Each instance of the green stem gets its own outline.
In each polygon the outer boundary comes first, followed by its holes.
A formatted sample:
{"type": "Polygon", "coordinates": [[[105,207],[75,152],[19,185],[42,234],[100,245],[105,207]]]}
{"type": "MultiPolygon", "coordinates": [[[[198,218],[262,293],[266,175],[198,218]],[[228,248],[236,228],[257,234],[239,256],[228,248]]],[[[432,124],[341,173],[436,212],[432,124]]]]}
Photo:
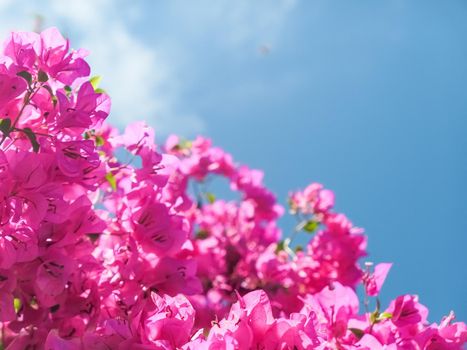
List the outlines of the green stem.
{"type": "MultiPolygon", "coordinates": [[[[23,99],[23,105],[20,110],[17,117],[16,118],[11,126],[10,131],[16,130],[16,126],[26,107],[27,106],[29,105],[31,100],[41,87],[43,87],[43,84],[40,85],[39,88],[36,88],[36,83],[34,83],[34,87],[32,88],[30,87],[26,93],[23,99]]],[[[2,145],[6,138],[9,133],[4,133],[0,142],[0,146],[2,145]]]]}

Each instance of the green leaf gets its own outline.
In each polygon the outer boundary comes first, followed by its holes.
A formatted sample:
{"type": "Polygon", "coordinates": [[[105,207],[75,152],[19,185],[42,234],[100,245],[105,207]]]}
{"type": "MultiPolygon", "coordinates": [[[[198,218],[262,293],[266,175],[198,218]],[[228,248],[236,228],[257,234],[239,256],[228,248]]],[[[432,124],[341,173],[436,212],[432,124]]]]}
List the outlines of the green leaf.
{"type": "Polygon", "coordinates": [[[50,86],[46,85],[41,86],[48,91],[52,98],[53,96],[54,98],[54,94],[50,86]]]}
{"type": "Polygon", "coordinates": [[[86,235],[88,236],[88,237],[91,241],[92,242],[94,243],[99,237],[102,234],[98,233],[90,233],[86,235]]]}
{"type": "Polygon", "coordinates": [[[14,298],[14,308],[16,313],[18,313],[20,311],[22,304],[20,299],[18,298],[14,298]]]}
{"type": "Polygon", "coordinates": [[[105,175],[105,178],[108,182],[113,190],[116,191],[117,187],[117,182],[115,176],[110,172],[105,175]]]}
{"type": "Polygon", "coordinates": [[[354,328],[349,328],[349,330],[358,338],[356,339],[361,339],[363,337],[364,333],[364,331],[360,329],[354,328]]]}
{"type": "Polygon", "coordinates": [[[17,73],[18,74],[16,75],[21,77],[27,81],[29,85],[32,83],[32,75],[27,71],[21,71],[17,73]]]}
{"type": "Polygon", "coordinates": [[[36,135],[30,128],[25,128],[20,130],[23,131],[30,141],[33,148],[33,150],[36,154],[39,150],[40,146],[37,140],[36,135]]]}
{"type": "Polygon", "coordinates": [[[285,242],[284,240],[280,240],[277,245],[275,252],[277,253],[284,250],[285,246],[285,242]]]}
{"type": "Polygon", "coordinates": [[[205,230],[199,230],[196,234],[196,239],[207,239],[205,238],[209,237],[209,232],[205,230]]]}
{"type": "Polygon", "coordinates": [[[95,90],[99,87],[100,81],[101,83],[102,77],[100,76],[94,76],[90,78],[90,82],[94,89],[95,90]]]}
{"type": "Polygon", "coordinates": [[[297,245],[295,248],[295,252],[304,251],[303,247],[301,245],[297,245]]]}
{"type": "Polygon", "coordinates": [[[312,220],[308,220],[310,221],[307,221],[303,228],[303,230],[309,233],[312,233],[316,231],[319,226],[319,222],[312,220]]]}
{"type": "Polygon", "coordinates": [[[387,312],[385,312],[381,313],[378,317],[378,321],[382,321],[383,320],[392,318],[392,314],[387,312]]]}
{"type": "Polygon", "coordinates": [[[385,312],[381,313],[379,311],[380,305],[377,305],[377,307],[375,311],[370,314],[370,322],[371,324],[375,324],[386,319],[388,319],[392,318],[392,314],[390,313],[385,312]]]}
{"type": "Polygon", "coordinates": [[[95,93],[102,94],[102,93],[106,93],[106,91],[105,90],[101,88],[97,88],[96,90],[95,88],[95,93]]]}
{"type": "Polygon", "coordinates": [[[11,120],[8,118],[4,119],[1,119],[0,122],[0,131],[6,136],[8,136],[11,130],[11,120]]]}
{"type": "Polygon", "coordinates": [[[45,72],[41,70],[39,70],[38,73],[38,81],[42,83],[43,83],[47,82],[49,78],[46,72],[45,72]]]}
{"type": "Polygon", "coordinates": [[[212,193],[208,192],[207,194],[206,192],[206,197],[209,203],[211,204],[215,202],[216,198],[216,196],[212,193]]]}
{"type": "Polygon", "coordinates": [[[181,150],[186,149],[190,149],[192,146],[192,141],[184,139],[182,139],[176,147],[177,149],[181,150]]]}
{"type": "Polygon", "coordinates": [[[98,135],[96,135],[95,140],[96,147],[97,146],[103,146],[105,143],[105,141],[103,137],[98,135]]]}
{"type": "Polygon", "coordinates": [[[370,314],[370,323],[373,324],[377,323],[378,321],[379,312],[377,311],[375,311],[370,314]]]}
{"type": "Polygon", "coordinates": [[[182,148],[186,148],[187,149],[192,147],[192,141],[188,140],[182,140],[180,143],[180,144],[182,148]]]}
{"type": "Polygon", "coordinates": [[[64,87],[65,92],[70,93],[72,92],[72,88],[70,86],[66,85],[64,87]]]}

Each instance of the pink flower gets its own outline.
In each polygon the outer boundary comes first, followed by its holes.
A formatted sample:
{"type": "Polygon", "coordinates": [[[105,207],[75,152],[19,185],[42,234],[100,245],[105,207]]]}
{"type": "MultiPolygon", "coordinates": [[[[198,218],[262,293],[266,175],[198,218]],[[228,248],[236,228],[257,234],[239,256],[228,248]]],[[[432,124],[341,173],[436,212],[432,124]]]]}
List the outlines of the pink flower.
{"type": "Polygon", "coordinates": [[[230,311],[229,318],[237,319],[238,318],[242,318],[244,312],[248,319],[248,323],[251,328],[254,337],[259,340],[263,337],[268,329],[274,321],[272,310],[268,296],[263,290],[257,290],[247,294],[242,297],[239,297],[239,301],[233,305],[230,311]]]}
{"type": "Polygon", "coordinates": [[[117,137],[116,140],[117,144],[124,146],[131,152],[135,154],[138,154],[140,150],[144,148],[154,152],[155,150],[155,134],[153,129],[149,127],[146,123],[142,122],[136,122],[127,126],[123,135],[117,137]]]}
{"type": "Polygon", "coordinates": [[[395,344],[389,347],[385,346],[379,342],[377,338],[370,334],[364,334],[363,336],[357,344],[358,348],[358,349],[365,350],[394,350],[399,349],[395,344]]]}
{"type": "MultiPolygon", "coordinates": [[[[12,76],[5,74],[0,74],[0,106],[4,106],[12,100],[24,93],[27,87],[26,81],[22,77],[12,76]]],[[[15,116],[8,116],[12,119],[15,116]]]]}
{"type": "Polygon", "coordinates": [[[158,294],[152,292],[151,297],[152,303],[147,306],[144,315],[144,323],[143,330],[145,339],[154,343],[158,340],[166,340],[174,348],[180,347],[188,341],[194,322],[195,315],[194,310],[188,300],[182,295],[177,295],[173,297],[166,295],[159,296],[158,294]]]}
{"type": "Polygon", "coordinates": [[[9,152],[3,155],[3,166],[5,170],[1,175],[3,187],[3,198],[0,198],[0,222],[10,221],[14,223],[18,223],[24,221],[33,228],[37,228],[39,224],[48,214],[48,209],[49,201],[54,199],[60,196],[60,187],[58,187],[51,182],[47,170],[51,163],[51,158],[46,155],[37,155],[26,152],[9,152]]]}
{"type": "Polygon", "coordinates": [[[57,162],[59,168],[66,177],[82,177],[89,176],[88,174],[98,167],[100,163],[98,155],[95,151],[94,141],[86,140],[84,141],[79,141],[61,142],[57,143],[57,162]]]}
{"type": "Polygon", "coordinates": [[[365,275],[363,278],[366,294],[369,296],[377,296],[380,291],[388,273],[392,266],[392,263],[381,263],[376,265],[374,269],[374,273],[365,275]]]}
{"type": "Polygon", "coordinates": [[[179,293],[183,293],[187,295],[192,295],[201,292],[201,285],[199,280],[196,276],[196,260],[186,260],[164,257],[158,261],[152,274],[144,277],[146,284],[151,286],[161,292],[173,295],[179,293]]]}
{"type": "Polygon", "coordinates": [[[359,304],[354,288],[361,282],[370,296],[377,296],[392,264],[384,263],[364,273],[358,260],[366,254],[366,236],[345,215],[333,211],[334,193],[315,183],[290,195],[290,209],[299,221],[296,231],[305,230],[308,243],[302,249],[295,249],[291,236],[282,240],[279,219],[283,212],[274,195],[263,183],[263,172],[235,163],[232,156],[202,136],[192,141],[170,136],[163,151],[155,143],[154,130],[143,123],[132,123],[121,136],[117,129],[103,123],[110,110],[110,97],[91,86],[85,50],[69,51],[70,44],[54,27],[39,33],[11,33],[0,56],[0,302],[1,347],[8,349],[164,349],[205,350],[368,349],[462,349],[467,339],[466,325],[451,314],[438,324],[427,324],[428,311],[415,296],[404,295],[391,302],[385,313],[358,314],[359,304]],[[227,182],[236,198],[228,201],[213,195],[210,180],[220,177],[227,182]]]}
{"type": "Polygon", "coordinates": [[[418,297],[411,295],[405,295],[397,297],[393,303],[392,301],[387,311],[392,315],[391,319],[392,323],[398,327],[403,327],[408,325],[421,324],[425,324],[427,320],[428,313],[428,309],[424,306],[418,302],[418,297]]]}
{"type": "Polygon", "coordinates": [[[304,214],[319,214],[326,213],[332,209],[334,205],[334,194],[331,190],[324,189],[323,185],[317,183],[313,183],[308,186],[301,192],[295,192],[290,194],[289,199],[289,203],[291,207],[292,212],[296,212],[299,211],[304,214]]]}
{"type": "Polygon", "coordinates": [[[463,322],[453,322],[455,318],[454,312],[451,311],[449,315],[443,318],[438,328],[438,332],[440,336],[448,342],[452,344],[456,344],[460,346],[467,341],[467,325],[463,322]]]}
{"type": "Polygon", "coordinates": [[[288,319],[277,319],[267,332],[264,337],[263,345],[265,349],[298,349],[296,350],[313,349],[319,345],[319,341],[316,337],[314,327],[303,314],[294,314],[288,319]]]}
{"type": "Polygon", "coordinates": [[[80,339],[75,338],[70,340],[60,337],[57,331],[52,330],[49,333],[45,341],[45,345],[46,349],[51,350],[78,350],[82,349],[80,339]]]}
{"type": "MultiPolygon", "coordinates": [[[[304,304],[301,312],[308,316],[312,313],[316,314],[318,324],[326,325],[327,331],[324,336],[331,340],[334,337],[341,337],[346,334],[348,321],[358,313],[359,305],[358,299],[353,289],[341,285],[337,282],[331,287],[326,287],[320,292],[314,295],[309,295],[303,300],[304,304]]],[[[319,325],[315,324],[315,327],[319,325]]]]}
{"type": "Polygon", "coordinates": [[[16,225],[9,227],[4,227],[0,235],[0,268],[7,269],[11,268],[15,263],[31,261],[38,256],[37,237],[34,232],[30,227],[21,225],[16,225]]]}
{"type": "Polygon", "coordinates": [[[236,350],[240,349],[239,343],[232,335],[227,335],[223,336],[215,333],[210,333],[207,340],[200,337],[184,345],[183,350],[236,350]]]}
{"type": "Polygon", "coordinates": [[[81,85],[75,100],[72,96],[71,100],[61,91],[56,92],[59,103],[59,108],[60,112],[56,117],[56,124],[58,129],[69,128],[76,128],[80,130],[83,130],[92,126],[95,126],[106,118],[110,109],[110,101],[107,95],[95,93],[91,83],[88,82],[81,85]]]}
{"type": "Polygon", "coordinates": [[[16,286],[16,279],[13,273],[13,271],[0,269],[0,322],[11,321],[16,319],[16,313],[14,307],[14,297],[12,293],[16,286]]]}
{"type": "Polygon", "coordinates": [[[40,68],[52,77],[65,84],[70,85],[78,78],[81,77],[88,76],[90,72],[90,68],[83,58],[85,55],[83,51],[68,53],[69,49],[69,44],[68,40],[64,39],[57,28],[52,27],[45,30],[40,34],[41,49],[39,54],[40,68]]]}
{"type": "Polygon", "coordinates": [[[72,260],[71,261],[62,255],[56,254],[51,254],[49,257],[45,258],[43,263],[37,267],[35,286],[35,290],[38,300],[44,305],[50,307],[59,303],[57,298],[64,292],[67,284],[75,267],[72,260]]]}
{"type": "Polygon", "coordinates": [[[27,70],[32,68],[36,60],[36,56],[40,49],[40,38],[39,34],[32,32],[12,32],[7,40],[5,41],[3,49],[4,57],[11,61],[18,66],[18,70],[27,70]]]}
{"type": "Polygon", "coordinates": [[[136,239],[147,252],[155,252],[158,256],[173,255],[180,250],[187,237],[187,233],[183,229],[183,219],[178,216],[169,214],[169,209],[163,204],[144,205],[142,208],[135,212],[134,218],[134,225],[135,229],[134,234],[136,239]]]}

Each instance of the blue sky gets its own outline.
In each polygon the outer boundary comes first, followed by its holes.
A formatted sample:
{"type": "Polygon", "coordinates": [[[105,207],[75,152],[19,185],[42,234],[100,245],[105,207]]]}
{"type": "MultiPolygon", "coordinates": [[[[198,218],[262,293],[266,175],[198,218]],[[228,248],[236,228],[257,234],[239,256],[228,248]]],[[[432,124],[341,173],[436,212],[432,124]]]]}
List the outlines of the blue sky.
{"type": "MultiPolygon", "coordinates": [[[[337,193],[337,209],[345,212],[355,224],[365,228],[369,238],[370,260],[377,262],[392,261],[394,265],[383,291],[383,302],[404,293],[420,294],[421,302],[430,307],[430,320],[437,321],[453,308],[460,320],[467,320],[467,253],[467,186],[465,181],[467,173],[467,2],[462,0],[440,1],[422,0],[364,1],[191,1],[45,1],[41,2],[0,0],[0,32],[3,36],[11,29],[31,30],[37,13],[43,16],[45,26],[56,25],[72,40],[72,46],[90,49],[94,73],[103,76],[103,85],[113,97],[112,120],[121,125],[140,118],[155,126],[159,141],[173,131],[189,137],[202,133],[232,153],[237,160],[265,171],[267,183],[283,202],[290,189],[297,189],[318,180],[337,193]]],[[[283,219],[284,231],[292,227],[292,221],[283,219]]]]}

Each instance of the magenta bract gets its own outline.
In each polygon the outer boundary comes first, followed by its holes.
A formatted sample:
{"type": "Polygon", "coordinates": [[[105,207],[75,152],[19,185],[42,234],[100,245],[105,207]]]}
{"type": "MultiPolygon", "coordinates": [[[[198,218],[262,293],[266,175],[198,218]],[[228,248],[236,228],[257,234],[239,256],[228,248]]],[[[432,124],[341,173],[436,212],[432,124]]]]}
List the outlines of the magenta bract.
{"type": "Polygon", "coordinates": [[[235,163],[232,156],[200,136],[191,142],[171,135],[164,146],[155,145],[154,131],[144,123],[138,122],[128,126],[123,134],[104,122],[110,111],[110,98],[90,79],[84,51],[70,51],[68,42],[54,27],[41,33],[11,33],[4,46],[0,59],[0,298],[1,348],[16,349],[369,349],[461,349],[466,342],[467,330],[464,322],[454,322],[453,312],[438,324],[427,322],[428,309],[413,295],[399,296],[384,309],[376,299],[392,264],[380,264],[362,269],[360,259],[366,255],[366,236],[343,214],[333,210],[335,198],[333,192],[316,183],[290,194],[288,211],[298,219],[293,235],[283,237],[278,221],[285,211],[271,191],[263,185],[263,172],[235,163]],[[223,177],[239,200],[223,201],[209,191],[209,181],[215,177],[223,177]],[[354,290],[360,283],[365,289],[364,311],[359,312],[359,300],[354,290]],[[299,248],[292,241],[297,234],[309,237],[307,245],[299,248]]]}

